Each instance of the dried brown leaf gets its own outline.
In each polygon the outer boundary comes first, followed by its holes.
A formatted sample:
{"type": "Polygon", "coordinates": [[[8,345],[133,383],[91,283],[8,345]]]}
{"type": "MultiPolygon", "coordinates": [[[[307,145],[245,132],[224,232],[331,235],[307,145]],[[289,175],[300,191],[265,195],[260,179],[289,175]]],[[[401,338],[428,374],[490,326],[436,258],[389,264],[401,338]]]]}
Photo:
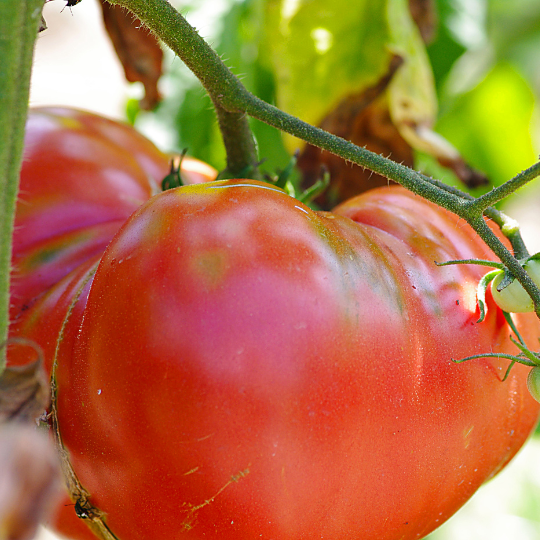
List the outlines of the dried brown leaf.
{"type": "Polygon", "coordinates": [[[24,340],[13,340],[8,343],[9,347],[15,346],[28,348],[30,361],[24,366],[7,367],[0,377],[0,424],[10,421],[33,422],[42,415],[48,405],[50,397],[49,386],[42,367],[41,350],[31,342],[24,340]]]}
{"type": "Polygon", "coordinates": [[[17,423],[0,427],[0,538],[7,540],[31,540],[35,535],[38,526],[44,520],[60,498],[61,490],[61,476],[56,452],[50,439],[34,427],[17,423]]]}
{"type": "Polygon", "coordinates": [[[409,6],[412,17],[419,29],[421,35],[424,42],[429,44],[434,40],[437,27],[437,14],[434,0],[409,0],[409,6]]]}
{"type": "Polygon", "coordinates": [[[158,88],[158,82],[162,74],[162,66],[163,52],[159,43],[153,34],[143,27],[141,21],[131,15],[128,11],[117,5],[113,5],[105,0],[101,0],[104,24],[119,59],[124,69],[126,79],[130,82],[142,82],[145,89],[145,96],[139,104],[142,109],[151,110],[160,102],[161,98],[158,88]]]}
{"type": "Polygon", "coordinates": [[[439,156],[438,160],[441,165],[452,170],[463,184],[469,188],[475,188],[488,185],[490,182],[487,176],[483,173],[475,169],[464,161],[463,157],[459,156],[454,159],[445,159],[439,156]]]}
{"type": "MultiPolygon", "coordinates": [[[[350,96],[343,100],[335,110],[330,112],[320,124],[323,129],[379,154],[389,157],[395,161],[413,166],[413,153],[410,146],[402,137],[392,122],[384,94],[389,83],[402,61],[400,57],[394,56],[387,74],[374,85],[355,95],[350,96]]],[[[297,162],[303,176],[303,185],[306,187],[314,183],[320,174],[321,167],[326,167],[330,174],[331,182],[329,188],[316,201],[321,208],[328,209],[351,197],[378,186],[388,185],[388,179],[356,165],[351,164],[336,156],[309,145],[301,153],[297,162]]]]}

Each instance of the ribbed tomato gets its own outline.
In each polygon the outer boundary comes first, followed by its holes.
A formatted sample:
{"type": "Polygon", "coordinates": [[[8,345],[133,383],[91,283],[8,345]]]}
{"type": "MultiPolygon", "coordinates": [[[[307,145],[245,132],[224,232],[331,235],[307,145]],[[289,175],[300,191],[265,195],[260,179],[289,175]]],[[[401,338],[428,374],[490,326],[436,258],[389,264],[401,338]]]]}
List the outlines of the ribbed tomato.
{"type": "MultiPolygon", "coordinates": [[[[397,187],[377,189],[343,204],[332,213],[315,212],[271,185],[246,179],[186,186],[155,195],[131,214],[102,253],[89,258],[44,293],[13,326],[13,335],[26,336],[43,345],[49,364],[56,358],[58,430],[81,488],[75,506],[62,508],[59,528],[77,537],[74,508],[85,517],[97,516],[121,540],[171,538],[235,540],[272,539],[344,539],[389,540],[422,538],[448,518],[487,480],[499,471],[523,444],[536,423],[539,407],[526,390],[527,368],[516,365],[503,383],[507,361],[487,357],[456,365],[452,360],[484,352],[514,352],[505,318],[489,296],[486,321],[477,324],[476,286],[484,271],[477,266],[435,266],[434,261],[494,257],[468,227],[452,215],[397,187]]],[[[524,339],[532,344],[540,334],[534,314],[517,315],[516,323],[524,339]]],[[[120,185],[116,197],[125,199],[120,185]]]]}

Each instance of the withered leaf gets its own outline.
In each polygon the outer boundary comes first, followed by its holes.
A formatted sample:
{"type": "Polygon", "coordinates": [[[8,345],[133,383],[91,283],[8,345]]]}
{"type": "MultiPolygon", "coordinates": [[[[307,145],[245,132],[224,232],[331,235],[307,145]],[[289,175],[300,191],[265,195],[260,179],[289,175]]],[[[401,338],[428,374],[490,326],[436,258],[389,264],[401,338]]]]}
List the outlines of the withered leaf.
{"type": "Polygon", "coordinates": [[[0,377],[0,424],[10,421],[33,422],[44,412],[48,405],[50,397],[49,387],[42,366],[41,352],[29,342],[16,341],[9,344],[11,346],[27,346],[31,354],[37,355],[37,359],[23,366],[7,367],[0,377]]]}
{"type": "Polygon", "coordinates": [[[123,66],[126,79],[130,82],[142,82],[145,89],[145,96],[139,104],[142,109],[151,110],[160,102],[161,98],[158,88],[158,82],[162,74],[162,66],[163,52],[159,43],[153,34],[143,27],[142,22],[120,6],[111,4],[105,0],[100,1],[102,9],[104,24],[119,59],[123,66]]]}
{"type": "MultiPolygon", "coordinates": [[[[320,125],[323,129],[377,153],[409,166],[413,165],[413,152],[408,143],[404,140],[391,120],[385,95],[385,91],[393,75],[402,63],[401,57],[396,56],[392,59],[387,73],[375,85],[345,99],[332,111],[326,116],[320,125]]],[[[298,167],[302,172],[304,188],[313,184],[320,174],[321,167],[325,166],[330,173],[331,183],[329,187],[316,201],[321,208],[330,209],[337,204],[351,197],[378,186],[387,185],[389,181],[385,178],[359,166],[346,162],[342,159],[329,153],[308,145],[301,153],[298,160],[298,167]]]]}
{"type": "Polygon", "coordinates": [[[38,525],[53,509],[59,498],[61,491],[61,478],[57,455],[51,440],[43,433],[41,433],[34,427],[17,423],[0,426],[0,538],[10,540],[31,540],[35,535],[38,525]]]}

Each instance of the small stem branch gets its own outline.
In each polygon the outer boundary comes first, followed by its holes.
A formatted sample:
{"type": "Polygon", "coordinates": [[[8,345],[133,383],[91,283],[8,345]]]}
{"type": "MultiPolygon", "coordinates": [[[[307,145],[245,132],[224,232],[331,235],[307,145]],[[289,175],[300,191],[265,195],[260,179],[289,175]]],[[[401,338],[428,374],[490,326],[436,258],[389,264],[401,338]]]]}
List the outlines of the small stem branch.
{"type": "Polygon", "coordinates": [[[467,205],[472,212],[482,213],[487,208],[491,206],[515,192],[519,188],[533,180],[540,175],[540,161],[524,171],[515,176],[514,178],[495,188],[489,192],[479,197],[474,199],[467,205]]]}
{"type": "Polygon", "coordinates": [[[533,300],[536,314],[540,319],[540,291],[527,273],[523,268],[518,260],[508,251],[504,245],[489,227],[484,220],[482,216],[468,221],[482,239],[499,258],[513,275],[523,286],[533,300]]]}
{"type": "MultiPolygon", "coordinates": [[[[31,68],[34,45],[41,19],[41,14],[44,0],[0,0],[0,191],[2,195],[0,199],[0,344],[6,341],[9,322],[9,278],[11,267],[11,258],[13,225],[24,139],[24,132],[28,103],[31,68]]],[[[5,366],[5,348],[1,349],[0,356],[0,374],[5,366]]]]}
{"type": "MultiPolygon", "coordinates": [[[[498,225],[502,232],[508,239],[513,249],[514,255],[517,259],[523,259],[528,257],[529,253],[523,241],[518,223],[513,219],[494,207],[490,206],[484,210],[484,215],[498,225]]],[[[468,201],[474,201],[477,199],[468,193],[462,191],[455,187],[447,185],[440,181],[424,175],[424,178],[440,188],[449,192],[457,195],[468,201]]]]}

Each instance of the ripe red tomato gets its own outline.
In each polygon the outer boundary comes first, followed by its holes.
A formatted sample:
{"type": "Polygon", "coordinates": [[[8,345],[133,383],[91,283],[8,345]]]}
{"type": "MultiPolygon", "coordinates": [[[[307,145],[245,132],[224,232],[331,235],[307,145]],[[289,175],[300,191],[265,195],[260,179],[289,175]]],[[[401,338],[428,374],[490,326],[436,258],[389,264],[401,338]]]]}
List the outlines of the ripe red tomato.
{"type": "MultiPolygon", "coordinates": [[[[89,258],[100,256],[111,239],[129,215],[154,194],[160,191],[160,182],[168,172],[170,158],[159,150],[148,140],[131,127],[90,113],[68,108],[38,108],[30,110],[27,123],[25,147],[15,225],[11,301],[11,314],[13,319],[35,297],[89,258]]],[[[216,171],[200,161],[187,157],[182,160],[182,178],[186,184],[206,182],[215,179],[216,171]]]]}
{"type": "MultiPolygon", "coordinates": [[[[12,334],[34,338],[44,349],[49,362],[57,354],[58,426],[74,470],[93,505],[105,513],[108,527],[122,540],[173,538],[234,540],[273,539],[341,539],[388,540],[422,538],[453,514],[486,480],[498,472],[521,447],[537,421],[539,406],[526,390],[527,368],[516,365],[503,383],[507,362],[489,358],[455,364],[451,360],[483,352],[514,352],[505,319],[488,294],[488,315],[479,325],[474,292],[484,269],[474,266],[437,267],[433,261],[494,257],[462,221],[400,188],[375,189],[340,206],[332,213],[315,212],[271,185],[244,179],[182,187],[153,196],[129,217],[102,254],[89,258],[41,296],[14,324],[12,334]]],[[[517,325],[526,341],[533,344],[540,333],[534,314],[516,316],[517,325]]],[[[73,507],[63,508],[59,529],[78,536],[65,512],[73,507]]]]}

